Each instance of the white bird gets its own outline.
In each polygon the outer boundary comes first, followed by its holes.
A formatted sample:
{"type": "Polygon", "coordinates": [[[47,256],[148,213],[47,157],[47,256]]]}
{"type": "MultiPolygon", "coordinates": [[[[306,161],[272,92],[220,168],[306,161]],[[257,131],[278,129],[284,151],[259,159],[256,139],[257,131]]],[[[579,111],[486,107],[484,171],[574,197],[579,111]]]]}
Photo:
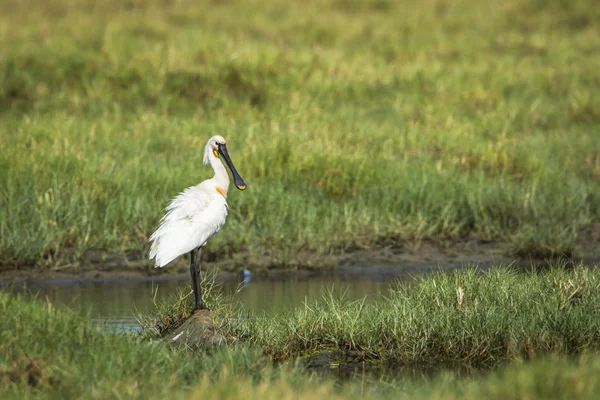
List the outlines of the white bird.
{"type": "Polygon", "coordinates": [[[227,150],[225,138],[218,135],[209,139],[205,147],[203,162],[211,165],[215,173],[214,177],[186,189],[173,199],[166,208],[167,213],[162,219],[159,226],[149,239],[152,243],[149,255],[149,259],[155,259],[155,268],[161,268],[183,254],[190,253],[190,270],[195,298],[195,309],[204,309],[200,284],[200,259],[201,247],[224,225],[228,211],[226,198],[230,180],[227,171],[219,158],[222,156],[232,173],[235,185],[240,190],[244,190],[247,186],[232,163],[227,150]]]}

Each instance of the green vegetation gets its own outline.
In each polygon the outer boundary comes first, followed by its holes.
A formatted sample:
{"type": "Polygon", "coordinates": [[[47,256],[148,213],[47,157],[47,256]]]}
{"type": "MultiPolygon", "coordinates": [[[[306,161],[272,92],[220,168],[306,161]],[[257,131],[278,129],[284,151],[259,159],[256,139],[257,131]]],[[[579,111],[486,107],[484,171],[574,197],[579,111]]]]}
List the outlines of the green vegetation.
{"type": "Polygon", "coordinates": [[[4,265],[40,263],[42,257],[57,259],[67,249],[144,250],[168,200],[185,188],[210,176],[210,170],[201,164],[204,142],[215,133],[228,138],[231,155],[250,188],[245,193],[230,192],[230,216],[226,227],[211,242],[205,255],[213,259],[249,263],[263,256],[277,263],[292,263],[302,251],[325,255],[428,238],[457,239],[471,235],[484,239],[510,242],[515,253],[530,256],[574,253],[600,222],[600,108],[599,47],[600,11],[594,0],[559,1],[515,0],[494,3],[479,0],[394,2],[386,0],[240,1],[54,1],[27,0],[0,4],[0,141],[0,262],[4,265]]]}
{"type": "MultiPolygon", "coordinates": [[[[235,319],[224,320],[223,329],[229,333],[246,331],[233,345],[207,351],[173,346],[147,335],[107,333],[72,311],[57,309],[50,303],[23,299],[0,291],[0,398],[210,398],[233,399],[253,397],[270,399],[339,398],[417,398],[448,399],[595,398],[600,387],[600,357],[593,352],[599,342],[598,291],[600,271],[576,267],[572,271],[558,270],[522,275],[502,269],[479,274],[469,271],[457,272],[446,277],[436,274],[415,284],[410,291],[400,287],[391,293],[388,302],[370,306],[334,304],[315,305],[286,315],[278,315],[263,319],[237,320],[240,326],[227,328],[235,319]],[[482,376],[466,377],[448,370],[428,380],[403,376],[378,378],[367,373],[358,380],[339,382],[309,372],[296,362],[292,353],[304,346],[313,350],[321,345],[318,341],[341,348],[360,348],[367,345],[376,350],[383,342],[395,354],[405,353],[403,360],[435,361],[441,358],[479,359],[487,352],[487,358],[518,358],[482,376]],[[279,348],[278,358],[287,350],[288,363],[272,364],[275,346],[279,348]],[[491,348],[489,341],[494,330],[498,338],[491,348]],[[535,356],[532,360],[524,362],[522,356],[535,356]],[[286,347],[282,337],[287,337],[291,344],[286,347]],[[581,354],[576,360],[566,355],[581,354]],[[366,342],[369,331],[373,339],[366,342]]],[[[223,303],[214,290],[208,301],[223,303]]],[[[215,313],[229,313],[227,306],[216,306],[215,313]]],[[[171,309],[190,306],[183,300],[171,309]]]]}
{"type": "MultiPolygon", "coordinates": [[[[565,268],[553,267],[546,271],[526,273],[507,268],[496,268],[485,271],[470,269],[428,274],[414,283],[400,283],[382,300],[367,304],[363,300],[347,301],[342,294],[327,293],[323,300],[300,308],[275,314],[255,315],[245,310],[237,310],[222,299],[214,300],[215,289],[208,303],[221,318],[221,333],[228,337],[231,344],[245,344],[262,349],[263,353],[277,361],[301,358],[309,359],[316,353],[321,360],[325,354],[332,362],[383,361],[390,363],[407,363],[455,361],[483,364],[493,364],[499,361],[550,353],[575,354],[600,348],[600,269],[581,267],[565,268]]],[[[161,319],[144,323],[149,328],[153,323],[159,332],[170,329],[178,324],[177,317],[184,320],[191,311],[192,302],[176,301],[174,307],[160,310],[161,319]]]]}
{"type": "Polygon", "coordinates": [[[214,354],[193,354],[160,342],[143,341],[134,335],[111,334],[91,325],[86,319],[68,310],[57,310],[52,304],[39,301],[27,301],[0,291],[0,335],[2,346],[0,354],[0,389],[4,392],[1,397],[6,400],[8,393],[17,398],[24,398],[24,394],[46,394],[50,397],[71,398],[83,398],[112,396],[169,398],[172,391],[188,389],[210,383],[202,380],[225,374],[223,381],[232,381],[226,374],[233,374],[243,380],[267,381],[277,379],[278,374],[287,373],[286,369],[269,369],[258,352],[243,348],[223,349],[214,354]]]}

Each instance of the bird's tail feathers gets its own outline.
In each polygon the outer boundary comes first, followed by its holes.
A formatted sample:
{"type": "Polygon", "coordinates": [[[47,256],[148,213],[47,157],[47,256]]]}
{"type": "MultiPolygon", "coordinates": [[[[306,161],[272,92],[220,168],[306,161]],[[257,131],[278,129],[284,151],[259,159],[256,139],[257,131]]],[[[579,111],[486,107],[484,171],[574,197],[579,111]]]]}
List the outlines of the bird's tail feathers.
{"type": "Polygon", "coordinates": [[[188,253],[198,246],[197,243],[204,243],[207,238],[197,234],[192,227],[184,223],[171,225],[161,225],[153,235],[149,238],[152,243],[149,255],[149,259],[155,259],[155,268],[162,268],[181,255],[188,253]]]}

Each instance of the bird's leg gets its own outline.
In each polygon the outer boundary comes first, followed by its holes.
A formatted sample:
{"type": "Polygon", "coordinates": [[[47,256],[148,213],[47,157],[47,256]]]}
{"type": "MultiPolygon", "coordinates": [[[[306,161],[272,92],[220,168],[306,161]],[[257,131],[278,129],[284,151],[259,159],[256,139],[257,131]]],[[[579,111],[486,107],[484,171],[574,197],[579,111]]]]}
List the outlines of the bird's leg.
{"type": "Polygon", "coordinates": [[[201,282],[200,269],[200,264],[201,248],[198,248],[191,251],[190,256],[190,271],[192,279],[193,289],[195,297],[195,309],[206,309],[206,308],[202,300],[201,282]]]}

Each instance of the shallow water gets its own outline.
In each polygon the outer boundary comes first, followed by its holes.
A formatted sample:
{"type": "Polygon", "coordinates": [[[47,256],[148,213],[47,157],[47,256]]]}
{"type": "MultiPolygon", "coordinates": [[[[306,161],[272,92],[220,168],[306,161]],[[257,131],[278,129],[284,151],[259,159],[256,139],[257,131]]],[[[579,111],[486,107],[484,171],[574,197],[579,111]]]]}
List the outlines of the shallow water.
{"type": "MultiPolygon", "coordinates": [[[[26,286],[11,286],[10,291],[38,296],[43,299],[89,314],[93,321],[105,324],[107,329],[121,331],[141,329],[135,316],[140,313],[146,315],[151,314],[155,309],[154,302],[160,303],[167,300],[180,289],[191,290],[190,279],[186,276],[137,280],[119,280],[90,282],[71,280],[31,283],[26,286]]],[[[328,275],[289,274],[276,277],[261,277],[253,276],[247,281],[232,276],[217,278],[222,285],[223,292],[239,300],[245,309],[256,312],[281,310],[301,305],[306,301],[318,300],[326,290],[343,291],[349,299],[365,298],[368,302],[388,293],[389,287],[399,280],[407,279],[428,269],[423,267],[398,270],[374,267],[367,270],[355,269],[328,275]]]]}

